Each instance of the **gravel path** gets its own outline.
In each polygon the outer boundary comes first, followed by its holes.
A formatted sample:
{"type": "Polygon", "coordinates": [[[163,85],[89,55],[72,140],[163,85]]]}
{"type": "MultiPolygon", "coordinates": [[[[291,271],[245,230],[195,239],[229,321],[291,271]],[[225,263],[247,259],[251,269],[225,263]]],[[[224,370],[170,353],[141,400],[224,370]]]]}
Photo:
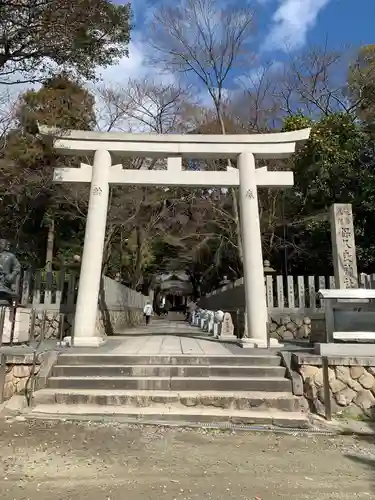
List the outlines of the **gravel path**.
{"type": "Polygon", "coordinates": [[[112,423],[81,423],[10,420],[1,419],[0,424],[0,500],[75,500],[204,499],[318,500],[335,499],[346,500],[375,498],[375,447],[373,438],[332,437],[234,433],[215,431],[191,430],[129,426],[112,423]]]}

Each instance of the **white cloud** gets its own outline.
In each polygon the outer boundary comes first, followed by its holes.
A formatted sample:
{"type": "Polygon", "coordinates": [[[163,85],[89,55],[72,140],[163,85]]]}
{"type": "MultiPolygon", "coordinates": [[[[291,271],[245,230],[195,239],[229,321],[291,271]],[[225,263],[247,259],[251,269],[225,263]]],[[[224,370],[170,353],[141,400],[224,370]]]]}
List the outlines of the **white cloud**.
{"type": "Polygon", "coordinates": [[[300,48],[305,44],[308,31],[315,26],[319,14],[329,2],[331,0],[279,0],[280,4],[272,18],[272,25],[263,46],[263,50],[295,50],[300,48]]]}
{"type": "Polygon", "coordinates": [[[274,76],[283,71],[284,65],[282,61],[275,60],[253,68],[249,72],[242,75],[235,80],[241,86],[247,88],[258,88],[261,84],[263,80],[267,80],[267,78],[271,76],[276,77],[274,76]]]}
{"type": "Polygon", "coordinates": [[[102,79],[105,84],[123,84],[130,78],[137,78],[145,75],[146,69],[144,63],[144,45],[140,42],[135,42],[131,41],[129,45],[129,57],[123,57],[117,65],[112,66],[105,68],[98,68],[97,72],[98,76],[102,79]]]}
{"type": "Polygon", "coordinates": [[[151,66],[146,63],[146,50],[149,50],[146,44],[140,40],[138,36],[134,36],[129,45],[129,57],[122,58],[118,64],[107,68],[98,68],[97,74],[106,85],[124,85],[128,82],[129,78],[134,79],[149,77],[157,81],[162,81],[163,83],[170,84],[176,82],[174,75],[167,73],[162,73],[160,69],[154,66],[151,66]]]}

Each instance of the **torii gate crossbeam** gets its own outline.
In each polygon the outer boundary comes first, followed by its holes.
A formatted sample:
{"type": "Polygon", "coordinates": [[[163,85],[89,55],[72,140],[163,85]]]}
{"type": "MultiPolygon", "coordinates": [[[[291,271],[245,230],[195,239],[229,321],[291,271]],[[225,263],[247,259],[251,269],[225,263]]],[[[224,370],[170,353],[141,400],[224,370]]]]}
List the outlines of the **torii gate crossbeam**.
{"type": "Polygon", "coordinates": [[[293,186],[293,173],[286,171],[269,171],[265,168],[256,168],[255,160],[261,158],[286,158],[295,151],[296,143],[308,140],[310,129],[284,133],[252,135],[175,135],[104,133],[77,131],[62,131],[40,127],[41,135],[52,140],[56,151],[66,154],[94,154],[93,165],[81,164],[81,168],[55,168],[54,180],[58,182],[91,183],[89,204],[74,327],[74,346],[99,346],[105,339],[95,335],[95,329],[107,215],[110,184],[123,184],[157,186],[222,187],[239,186],[240,196],[241,228],[244,264],[244,277],[246,300],[246,312],[248,331],[247,345],[254,347],[267,347],[267,324],[268,318],[265,294],[257,186],[280,187],[293,186]],[[237,161],[237,168],[229,168],[225,171],[182,171],[182,158],[230,158],[237,161]],[[112,165],[111,153],[117,158],[133,156],[167,158],[167,170],[137,170],[123,169],[121,164],[112,165]]]}

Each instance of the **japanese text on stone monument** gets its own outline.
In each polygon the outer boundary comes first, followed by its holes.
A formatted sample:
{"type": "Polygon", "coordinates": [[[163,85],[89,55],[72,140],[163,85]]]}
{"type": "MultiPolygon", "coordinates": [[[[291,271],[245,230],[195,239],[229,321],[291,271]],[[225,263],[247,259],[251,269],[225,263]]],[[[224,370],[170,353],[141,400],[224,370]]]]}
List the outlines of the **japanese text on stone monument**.
{"type": "Polygon", "coordinates": [[[340,288],[358,288],[358,280],[355,245],[354,230],[351,204],[334,204],[333,209],[331,226],[332,234],[332,241],[333,261],[334,265],[336,286],[340,288]]]}

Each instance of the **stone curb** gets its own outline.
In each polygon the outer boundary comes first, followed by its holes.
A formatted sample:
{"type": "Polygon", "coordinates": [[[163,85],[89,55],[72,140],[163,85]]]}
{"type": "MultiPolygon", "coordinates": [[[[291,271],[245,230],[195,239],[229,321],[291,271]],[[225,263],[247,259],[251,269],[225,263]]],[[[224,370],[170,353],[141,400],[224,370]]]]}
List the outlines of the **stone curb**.
{"type": "Polygon", "coordinates": [[[292,353],[287,351],[280,351],[280,358],[281,356],[283,366],[285,366],[287,374],[287,377],[291,380],[292,384],[292,391],[295,396],[303,396],[304,394],[303,379],[301,375],[297,371],[292,368],[292,362],[293,360],[292,353]]]}

